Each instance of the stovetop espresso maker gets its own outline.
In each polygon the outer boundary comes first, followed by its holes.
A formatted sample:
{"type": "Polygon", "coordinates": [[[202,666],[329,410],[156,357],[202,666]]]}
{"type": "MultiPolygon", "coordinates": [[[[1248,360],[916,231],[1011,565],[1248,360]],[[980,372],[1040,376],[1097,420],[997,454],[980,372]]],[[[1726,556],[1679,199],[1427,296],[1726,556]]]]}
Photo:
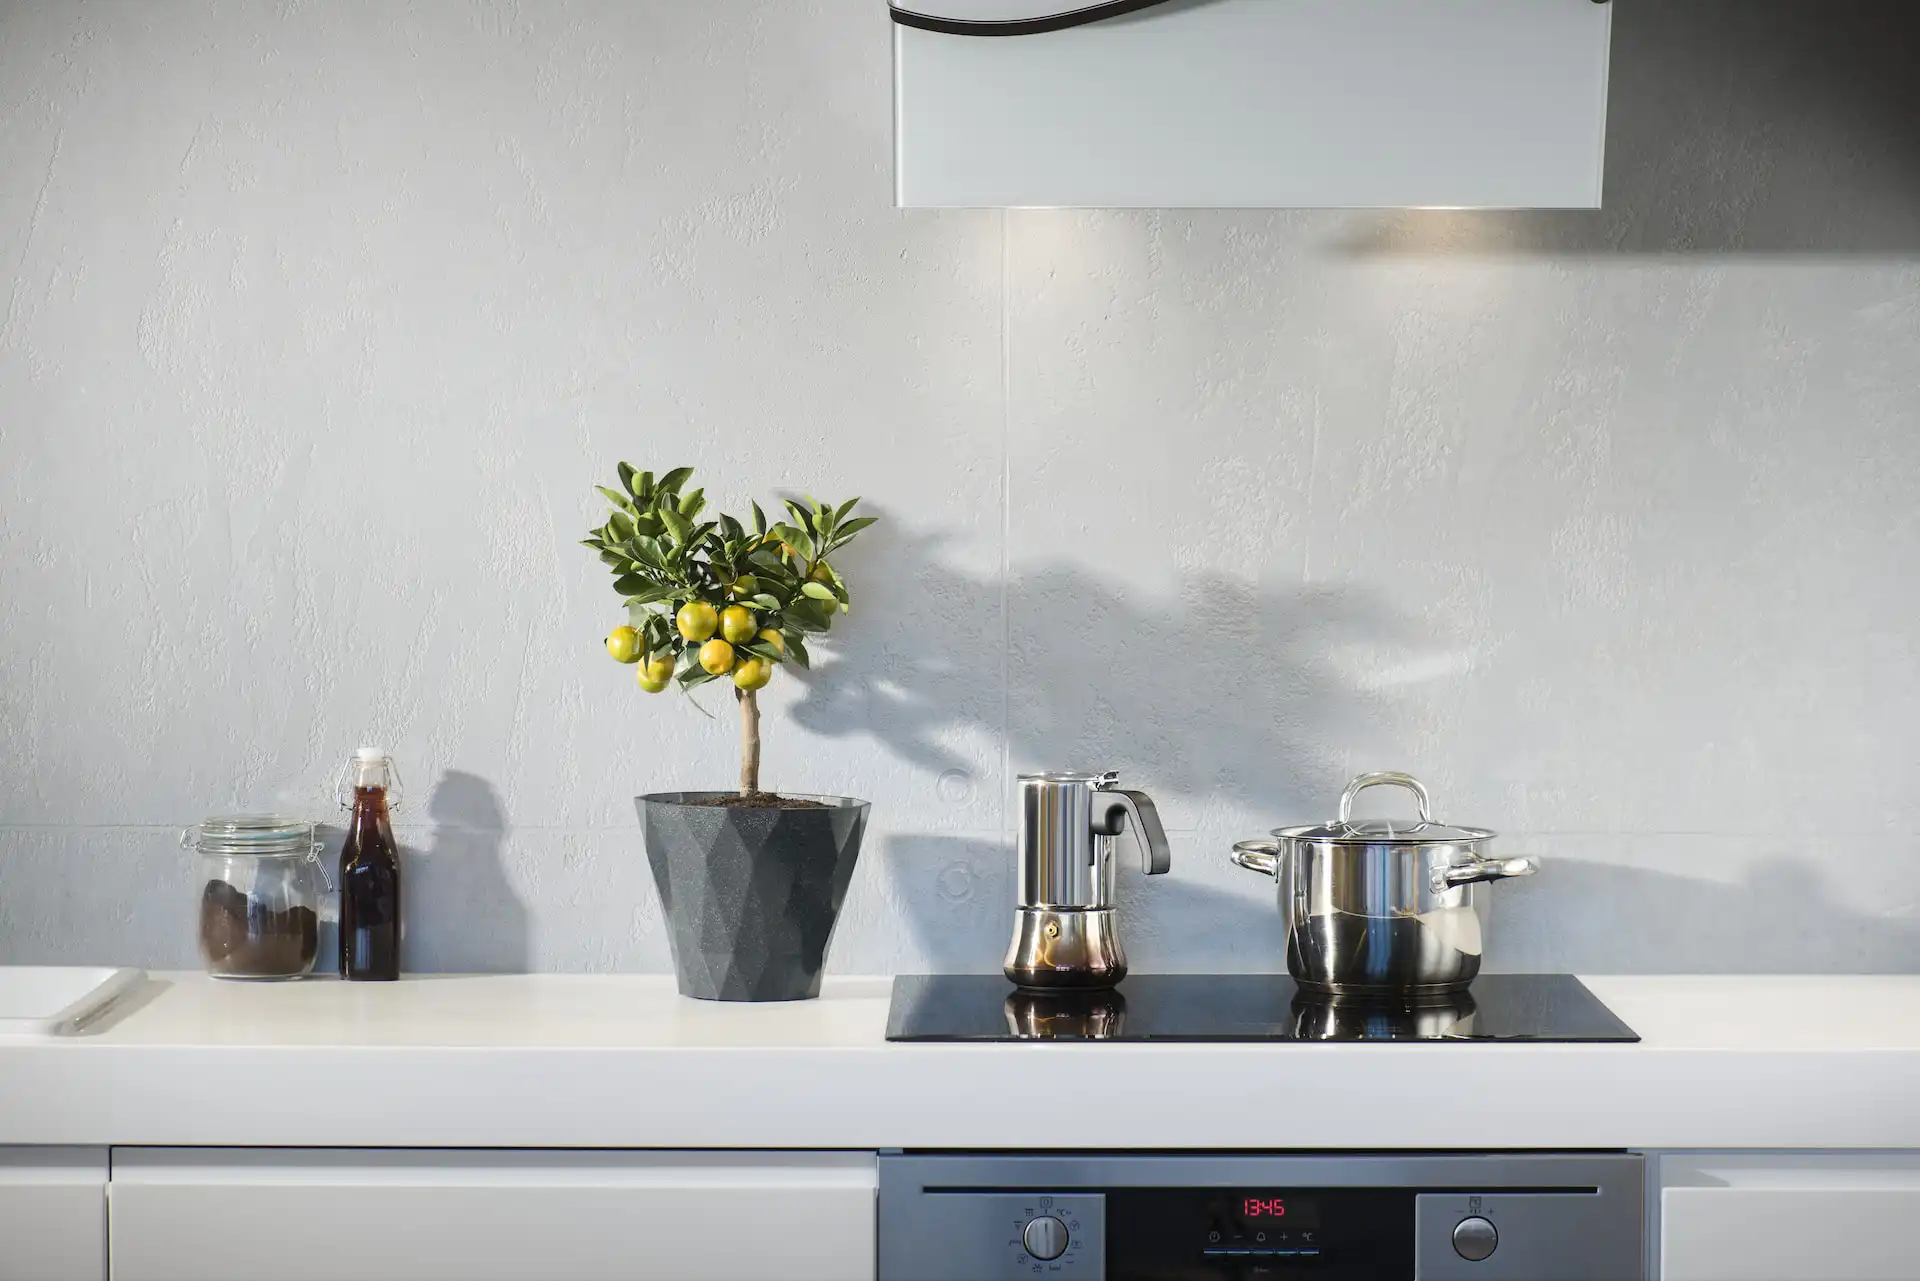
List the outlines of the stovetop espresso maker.
{"type": "Polygon", "coordinates": [[[1129,829],[1142,854],[1144,873],[1154,875],[1170,871],[1170,848],[1153,802],[1144,793],[1117,788],[1117,773],[1053,772],[1019,776],[1020,823],[1017,847],[1019,894],[1015,931],[1004,965],[1005,976],[1024,989],[1110,989],[1125,977],[1128,967],[1115,920],[1116,838],[1129,829]]]}

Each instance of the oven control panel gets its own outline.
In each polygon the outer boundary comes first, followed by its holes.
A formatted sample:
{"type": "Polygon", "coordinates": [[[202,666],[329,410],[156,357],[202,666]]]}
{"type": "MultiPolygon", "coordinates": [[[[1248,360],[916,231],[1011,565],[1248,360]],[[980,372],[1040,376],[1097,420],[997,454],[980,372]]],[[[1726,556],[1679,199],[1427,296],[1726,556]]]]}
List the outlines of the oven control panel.
{"type": "Polygon", "coordinates": [[[1644,1275],[1644,1188],[1640,1157],[1581,1153],[1554,1161],[1529,1155],[1250,1158],[1178,1156],[1009,1157],[959,1154],[881,1157],[879,1281],[1403,1281],[1631,1281],[1644,1275]]]}

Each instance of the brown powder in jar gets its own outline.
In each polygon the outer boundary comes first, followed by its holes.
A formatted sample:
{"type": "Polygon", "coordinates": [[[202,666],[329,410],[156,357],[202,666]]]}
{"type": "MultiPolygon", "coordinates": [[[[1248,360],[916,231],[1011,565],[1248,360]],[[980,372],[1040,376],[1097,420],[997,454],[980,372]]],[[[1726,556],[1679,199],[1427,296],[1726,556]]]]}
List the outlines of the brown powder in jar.
{"type": "Polygon", "coordinates": [[[214,974],[247,977],[295,976],[305,974],[312,967],[318,952],[318,917],[313,909],[302,905],[283,910],[269,910],[223,880],[215,879],[206,884],[201,907],[200,933],[203,953],[214,974]]]}

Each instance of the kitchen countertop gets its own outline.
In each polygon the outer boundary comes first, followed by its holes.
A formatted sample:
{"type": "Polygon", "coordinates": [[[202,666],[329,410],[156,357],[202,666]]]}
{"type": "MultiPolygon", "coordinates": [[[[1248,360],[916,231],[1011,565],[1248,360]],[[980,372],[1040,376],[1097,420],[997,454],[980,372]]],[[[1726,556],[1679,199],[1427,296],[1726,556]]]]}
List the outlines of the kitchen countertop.
{"type": "Polygon", "coordinates": [[[1583,980],[1644,1038],[1640,1044],[887,1044],[888,979],[830,979],[820,1001],[754,1006],[684,1001],[665,976],[433,976],[392,984],[237,984],[168,972],[87,1035],[0,1042],[0,1144],[768,1148],[1920,1148],[1920,977],[1614,977],[1583,980]]]}

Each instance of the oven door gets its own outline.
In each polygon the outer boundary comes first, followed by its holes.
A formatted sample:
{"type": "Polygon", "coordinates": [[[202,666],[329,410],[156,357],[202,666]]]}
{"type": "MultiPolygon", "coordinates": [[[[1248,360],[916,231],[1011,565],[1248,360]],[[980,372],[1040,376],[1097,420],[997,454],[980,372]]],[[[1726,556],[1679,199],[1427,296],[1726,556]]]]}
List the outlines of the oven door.
{"type": "Polygon", "coordinates": [[[1645,1276],[1643,1159],[1631,1154],[1297,1155],[927,1154],[880,1157],[879,1281],[997,1281],[1015,1278],[1079,1281],[1631,1281],[1645,1276]]]}

